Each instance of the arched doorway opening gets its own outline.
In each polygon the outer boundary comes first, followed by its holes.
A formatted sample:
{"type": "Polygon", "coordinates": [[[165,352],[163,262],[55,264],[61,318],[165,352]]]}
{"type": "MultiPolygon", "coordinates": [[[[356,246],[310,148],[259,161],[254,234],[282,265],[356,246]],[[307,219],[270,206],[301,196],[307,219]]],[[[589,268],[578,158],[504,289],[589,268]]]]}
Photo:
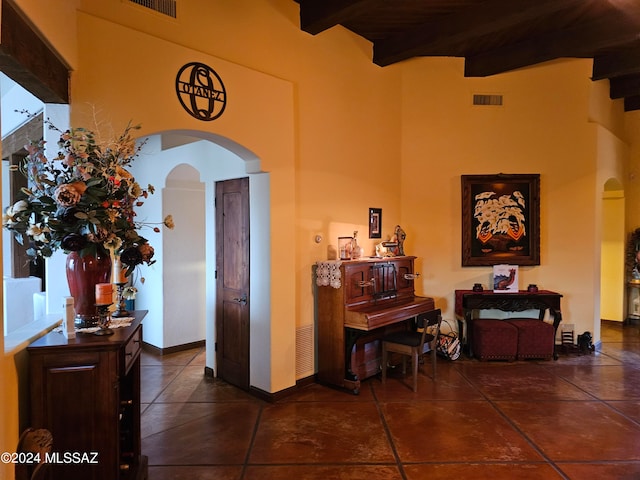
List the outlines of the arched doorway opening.
{"type": "Polygon", "coordinates": [[[169,214],[173,214],[176,228],[153,240],[158,261],[145,274],[146,279],[136,298],[136,308],[149,310],[144,327],[145,342],[162,349],[199,341],[203,323],[206,346],[206,370],[215,373],[216,277],[215,185],[217,181],[246,177],[249,179],[249,200],[251,240],[249,268],[251,296],[249,329],[251,350],[249,364],[250,387],[268,390],[270,378],[258,373],[270,364],[270,337],[259,333],[269,331],[270,319],[270,212],[269,173],[261,172],[259,159],[250,151],[230,140],[208,132],[175,130],[152,134],[147,139],[138,162],[133,165],[132,172],[136,177],[156,186],[156,194],[149,197],[137,211],[139,219],[160,219],[169,214]],[[181,264],[181,251],[192,243],[200,254],[189,252],[189,266],[181,264]],[[188,305],[191,315],[186,316],[180,313],[183,305],[188,305]]]}
{"type": "Polygon", "coordinates": [[[602,231],[601,258],[600,319],[621,322],[625,319],[625,224],[624,193],[622,185],[618,180],[611,178],[605,182],[602,200],[602,231]]]}
{"type": "MultiPolygon", "coordinates": [[[[193,280],[204,294],[204,321],[195,329],[200,331],[204,328],[204,338],[207,344],[206,367],[215,373],[215,239],[214,186],[216,181],[248,176],[250,183],[251,250],[250,255],[252,300],[250,313],[252,338],[251,342],[250,385],[270,392],[270,324],[271,320],[270,257],[270,186],[269,173],[261,172],[259,158],[246,148],[224,137],[209,132],[173,130],[152,134],[148,139],[141,156],[133,165],[132,171],[140,181],[154,185],[158,190],[139,211],[139,218],[151,221],[160,221],[164,216],[162,212],[194,214],[196,208],[190,205],[163,205],[164,191],[185,189],[185,183],[201,183],[199,195],[203,195],[204,203],[197,208],[205,211],[205,219],[199,232],[193,232],[194,222],[178,222],[176,232],[188,232],[195,237],[204,238],[205,253],[201,263],[204,270],[204,288],[200,279],[193,280]]],[[[187,293],[170,286],[174,277],[164,275],[162,261],[141,272],[147,283],[137,299],[137,308],[150,309],[150,314],[145,321],[145,341],[159,348],[165,348],[195,341],[201,337],[184,335],[190,333],[179,320],[169,323],[164,322],[164,305],[152,299],[189,301],[195,291],[191,289],[187,293]],[[153,312],[158,311],[160,316],[155,318],[153,312]],[[154,292],[152,297],[144,291],[154,292]]],[[[58,306],[57,299],[69,294],[64,275],[64,255],[60,253],[51,258],[46,279],[47,291],[42,309],[47,312],[58,306]]],[[[61,128],[68,126],[68,106],[37,103],[31,110],[36,111],[44,109],[45,115],[61,128]]],[[[150,234],[155,248],[175,250],[186,244],[179,241],[171,246],[162,246],[162,236],[155,238],[150,234]]],[[[183,318],[178,309],[167,311],[167,318],[183,318]]],[[[178,269],[176,265],[169,267],[169,272],[186,268],[184,264],[178,269]]],[[[53,135],[50,139],[51,145],[55,145],[56,139],[53,135]]],[[[55,134],[45,129],[45,136],[55,134]]],[[[191,268],[197,262],[191,258],[191,268]]],[[[9,247],[11,242],[5,241],[5,247],[9,247]]],[[[181,198],[179,193],[172,198],[181,198]]],[[[5,259],[12,258],[7,253],[5,259]]]]}

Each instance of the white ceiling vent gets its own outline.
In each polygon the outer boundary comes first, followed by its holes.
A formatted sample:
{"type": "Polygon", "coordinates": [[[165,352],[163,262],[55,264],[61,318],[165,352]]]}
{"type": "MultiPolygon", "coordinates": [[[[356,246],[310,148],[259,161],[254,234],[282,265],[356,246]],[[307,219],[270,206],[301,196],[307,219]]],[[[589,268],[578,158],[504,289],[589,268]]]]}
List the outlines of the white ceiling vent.
{"type": "Polygon", "coordinates": [[[484,106],[503,106],[503,95],[491,94],[473,94],[473,105],[484,106]]]}
{"type": "Polygon", "coordinates": [[[176,18],[176,0],[128,0],[131,2],[145,7],[153,10],[160,13],[171,17],[176,18]]]}

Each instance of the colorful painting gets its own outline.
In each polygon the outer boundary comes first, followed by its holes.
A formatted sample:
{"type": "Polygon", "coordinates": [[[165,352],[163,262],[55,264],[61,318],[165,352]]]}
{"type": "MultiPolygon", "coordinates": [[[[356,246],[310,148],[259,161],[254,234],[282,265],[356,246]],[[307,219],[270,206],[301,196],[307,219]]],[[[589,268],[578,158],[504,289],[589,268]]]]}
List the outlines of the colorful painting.
{"type": "Polygon", "coordinates": [[[508,263],[515,265],[539,265],[539,174],[499,174],[495,175],[462,175],[462,266],[485,266],[508,263]]]}

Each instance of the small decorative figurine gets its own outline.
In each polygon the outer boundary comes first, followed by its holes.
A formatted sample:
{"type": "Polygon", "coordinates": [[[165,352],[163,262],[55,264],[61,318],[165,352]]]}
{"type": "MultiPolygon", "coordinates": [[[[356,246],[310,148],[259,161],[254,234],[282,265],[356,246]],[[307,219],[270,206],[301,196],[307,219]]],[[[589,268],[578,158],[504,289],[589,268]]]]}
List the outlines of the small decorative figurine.
{"type": "Polygon", "coordinates": [[[357,234],[358,236],[358,231],[354,231],[351,247],[351,258],[355,260],[355,259],[359,259],[362,255],[362,248],[358,245],[357,234]]]}
{"type": "Polygon", "coordinates": [[[396,225],[394,235],[396,243],[397,241],[397,246],[395,252],[394,252],[396,256],[405,256],[404,249],[404,242],[406,238],[406,232],[402,229],[400,225],[396,225]]]}

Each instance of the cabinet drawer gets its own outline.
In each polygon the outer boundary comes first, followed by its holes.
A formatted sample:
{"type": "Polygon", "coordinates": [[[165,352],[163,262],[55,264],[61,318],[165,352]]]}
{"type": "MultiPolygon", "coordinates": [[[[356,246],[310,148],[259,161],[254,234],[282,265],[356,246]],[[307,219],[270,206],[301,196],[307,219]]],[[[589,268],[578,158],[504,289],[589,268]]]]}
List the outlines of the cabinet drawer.
{"type": "Polygon", "coordinates": [[[124,374],[127,374],[132,364],[138,357],[141,349],[142,331],[141,327],[138,327],[134,333],[126,344],[124,348],[124,374]]]}

